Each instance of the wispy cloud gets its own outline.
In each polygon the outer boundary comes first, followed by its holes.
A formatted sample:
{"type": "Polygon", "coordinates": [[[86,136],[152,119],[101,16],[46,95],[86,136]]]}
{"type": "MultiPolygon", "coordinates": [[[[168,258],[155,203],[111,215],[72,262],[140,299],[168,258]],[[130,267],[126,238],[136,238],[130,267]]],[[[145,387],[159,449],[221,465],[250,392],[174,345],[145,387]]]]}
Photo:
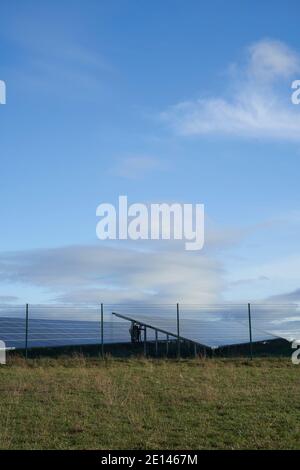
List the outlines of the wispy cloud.
{"type": "Polygon", "coordinates": [[[128,179],[138,179],[142,178],[148,174],[160,170],[164,170],[165,166],[161,160],[157,158],[151,156],[141,155],[135,155],[131,156],[128,156],[121,158],[116,159],[114,166],[108,171],[111,175],[120,177],[128,179]]]}
{"type": "Polygon", "coordinates": [[[265,282],[270,280],[268,277],[264,276],[260,276],[256,278],[249,278],[241,279],[234,281],[233,280],[230,284],[230,286],[234,287],[244,285],[248,286],[250,285],[254,285],[257,283],[265,282]]]}
{"type": "Polygon", "coordinates": [[[290,292],[284,293],[270,297],[268,300],[272,301],[281,302],[293,302],[300,303],[300,288],[297,289],[290,292]]]}
{"type": "Polygon", "coordinates": [[[0,258],[0,282],[34,286],[47,290],[51,298],[66,302],[88,303],[101,301],[110,302],[142,301],[161,302],[173,302],[183,300],[190,302],[208,302],[215,301],[222,290],[222,266],[211,255],[203,254],[191,257],[189,252],[173,249],[169,251],[144,251],[120,247],[116,248],[101,245],[99,246],[73,246],[60,248],[9,253],[1,253],[0,258]]]}
{"type": "Polygon", "coordinates": [[[82,39],[81,34],[75,34],[76,28],[66,28],[56,21],[56,28],[54,33],[52,23],[48,23],[38,17],[33,19],[25,15],[21,18],[17,15],[1,33],[15,49],[15,58],[13,64],[9,65],[6,71],[12,77],[16,77],[16,83],[22,88],[26,88],[27,93],[31,91],[50,94],[50,95],[79,100],[96,99],[104,96],[104,89],[107,94],[108,88],[106,77],[111,77],[114,73],[113,67],[104,57],[100,50],[82,39]]]}
{"type": "MultiPolygon", "coordinates": [[[[237,137],[280,139],[300,141],[300,109],[291,103],[291,83],[300,73],[300,55],[282,42],[266,39],[249,46],[244,63],[231,65],[231,71],[227,84],[231,91],[227,96],[222,95],[190,101],[181,102],[170,107],[160,115],[161,119],[170,126],[177,133],[184,136],[211,135],[225,135],[237,137]],[[284,93],[281,88],[283,82],[284,93]]],[[[220,89],[226,89],[224,83],[220,89]]]]}
{"type": "MultiPolygon", "coordinates": [[[[296,289],[299,276],[299,255],[250,264],[243,259],[233,262],[231,250],[263,228],[264,224],[254,227],[230,229],[218,227],[207,221],[205,248],[196,254],[184,250],[181,241],[165,242],[144,241],[137,244],[129,241],[100,243],[96,245],[85,245],[0,253],[0,285],[3,293],[10,292],[14,286],[22,302],[35,302],[36,291],[40,302],[55,301],[77,303],[97,303],[101,301],[108,303],[136,302],[165,303],[179,301],[187,303],[212,303],[221,301],[224,297],[241,301],[251,298],[259,298],[264,299],[278,292],[296,289]],[[23,288],[27,298],[21,298],[23,288]],[[232,264],[230,273],[228,269],[228,261],[232,264]],[[33,297],[28,298],[27,288],[33,297]]],[[[296,300],[297,290],[294,298],[281,299],[285,302],[296,300]]]]}

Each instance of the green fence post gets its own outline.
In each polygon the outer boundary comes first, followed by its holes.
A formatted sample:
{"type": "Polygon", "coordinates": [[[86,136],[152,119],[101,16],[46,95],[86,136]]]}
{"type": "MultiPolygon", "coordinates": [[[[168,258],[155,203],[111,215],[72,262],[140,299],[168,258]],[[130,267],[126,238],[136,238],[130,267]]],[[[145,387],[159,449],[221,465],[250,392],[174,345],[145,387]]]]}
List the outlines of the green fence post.
{"type": "Polygon", "coordinates": [[[26,312],[25,329],[25,356],[26,360],[28,356],[28,335],[29,317],[29,306],[30,305],[26,304],[26,312]]]}
{"type": "Polygon", "coordinates": [[[179,309],[179,303],[177,303],[177,321],[177,355],[179,359],[180,357],[180,326],[179,309]]]}
{"type": "Polygon", "coordinates": [[[251,313],[251,306],[249,302],[248,305],[248,314],[249,332],[249,337],[250,355],[251,361],[253,358],[253,352],[252,335],[252,330],[251,313]]]}
{"type": "Polygon", "coordinates": [[[104,320],[104,310],[103,303],[101,303],[101,353],[102,359],[104,356],[104,324],[103,326],[104,320]]]}
{"type": "Polygon", "coordinates": [[[156,329],[155,332],[155,355],[158,356],[158,333],[156,329]]]}
{"type": "Polygon", "coordinates": [[[147,355],[147,329],[145,325],[144,327],[144,354],[146,358],[147,355]]]}

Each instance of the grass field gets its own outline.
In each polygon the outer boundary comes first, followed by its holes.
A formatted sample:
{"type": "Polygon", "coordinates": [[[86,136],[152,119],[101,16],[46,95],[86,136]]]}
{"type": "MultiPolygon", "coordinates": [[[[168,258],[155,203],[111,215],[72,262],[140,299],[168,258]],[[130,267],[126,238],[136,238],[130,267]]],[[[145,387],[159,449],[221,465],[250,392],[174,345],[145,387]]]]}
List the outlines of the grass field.
{"type": "Polygon", "coordinates": [[[289,359],[255,359],[251,362],[244,359],[154,360],[138,359],[96,359],[79,357],[30,359],[27,364],[22,358],[12,358],[7,366],[0,367],[0,388],[1,392],[0,411],[0,449],[6,449],[289,449],[300,449],[300,368],[292,364],[289,359]]]}

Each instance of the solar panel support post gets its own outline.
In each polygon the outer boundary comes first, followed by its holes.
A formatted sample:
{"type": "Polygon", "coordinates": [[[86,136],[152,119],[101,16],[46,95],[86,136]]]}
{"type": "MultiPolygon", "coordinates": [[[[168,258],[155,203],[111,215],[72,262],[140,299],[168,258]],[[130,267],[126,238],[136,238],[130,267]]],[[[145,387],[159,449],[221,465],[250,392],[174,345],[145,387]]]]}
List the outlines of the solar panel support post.
{"type": "Polygon", "coordinates": [[[158,356],[158,332],[159,331],[155,330],[155,355],[158,356]]]}
{"type": "Polygon", "coordinates": [[[252,328],[251,311],[251,306],[249,302],[248,305],[248,314],[249,332],[249,339],[250,357],[251,361],[253,358],[253,349],[252,332],[252,328]]]}
{"type": "Polygon", "coordinates": [[[197,356],[197,345],[198,344],[194,343],[194,353],[195,359],[197,356]]]}
{"type": "Polygon", "coordinates": [[[169,350],[169,336],[167,333],[166,338],[166,356],[168,356],[169,350]]]}
{"type": "Polygon", "coordinates": [[[104,310],[103,303],[101,303],[101,353],[102,359],[104,356],[104,310]]]}
{"type": "Polygon", "coordinates": [[[179,304],[178,302],[176,306],[177,316],[177,357],[180,358],[181,351],[180,350],[180,325],[179,308],[179,304]]]}
{"type": "Polygon", "coordinates": [[[28,356],[28,336],[29,318],[29,306],[30,305],[26,304],[26,309],[25,326],[25,357],[27,360],[28,356]]]}
{"type": "Polygon", "coordinates": [[[147,356],[147,329],[145,325],[144,330],[144,355],[147,356]]]}

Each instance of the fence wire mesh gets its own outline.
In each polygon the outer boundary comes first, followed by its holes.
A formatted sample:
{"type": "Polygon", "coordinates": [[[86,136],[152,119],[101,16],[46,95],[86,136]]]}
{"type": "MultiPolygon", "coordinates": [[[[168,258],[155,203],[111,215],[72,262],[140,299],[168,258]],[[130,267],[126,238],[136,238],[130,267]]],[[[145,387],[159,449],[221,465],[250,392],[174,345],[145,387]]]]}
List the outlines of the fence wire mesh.
{"type": "Polygon", "coordinates": [[[7,347],[13,347],[17,349],[66,346],[111,344],[130,343],[131,337],[129,332],[131,324],[128,318],[149,326],[147,334],[147,341],[165,341],[168,332],[173,339],[177,337],[213,349],[234,345],[243,345],[268,342],[280,338],[291,342],[300,338],[300,313],[298,304],[266,304],[253,303],[251,304],[195,305],[181,304],[103,304],[103,317],[101,313],[101,305],[74,306],[68,305],[0,305],[0,339],[6,343],[7,347]]]}

